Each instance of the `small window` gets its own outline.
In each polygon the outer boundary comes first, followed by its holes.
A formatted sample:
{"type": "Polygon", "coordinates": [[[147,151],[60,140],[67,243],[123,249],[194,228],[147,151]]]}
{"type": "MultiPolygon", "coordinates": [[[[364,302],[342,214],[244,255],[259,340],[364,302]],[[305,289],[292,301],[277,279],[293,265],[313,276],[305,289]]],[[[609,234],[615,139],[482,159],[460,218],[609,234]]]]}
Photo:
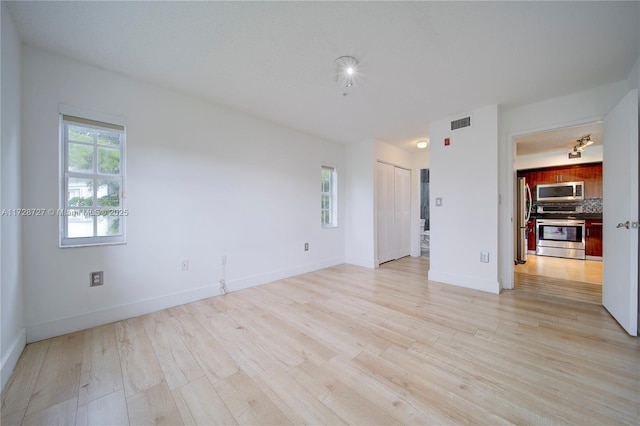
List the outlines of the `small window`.
{"type": "Polygon", "coordinates": [[[125,220],[128,213],[124,204],[125,127],[121,125],[61,114],[61,187],[60,202],[61,208],[58,212],[60,219],[60,246],[65,247],[121,243],[125,243],[125,220]]]}
{"type": "Polygon", "coordinates": [[[321,173],[321,223],[323,227],[337,227],[337,176],[335,168],[326,166],[322,166],[321,173]]]}

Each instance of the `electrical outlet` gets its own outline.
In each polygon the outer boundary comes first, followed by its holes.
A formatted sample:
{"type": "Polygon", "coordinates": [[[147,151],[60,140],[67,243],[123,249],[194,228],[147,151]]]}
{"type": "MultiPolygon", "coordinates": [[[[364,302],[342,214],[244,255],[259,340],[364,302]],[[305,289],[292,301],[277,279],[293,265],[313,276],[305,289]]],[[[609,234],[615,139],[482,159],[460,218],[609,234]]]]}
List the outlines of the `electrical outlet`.
{"type": "Polygon", "coordinates": [[[485,252],[483,250],[480,254],[480,261],[483,263],[489,263],[489,252],[485,252]]]}
{"type": "Polygon", "coordinates": [[[183,260],[182,263],[182,271],[188,271],[189,269],[189,261],[187,260],[183,260]]]}
{"type": "Polygon", "coordinates": [[[304,251],[309,251],[309,243],[305,243],[304,246],[304,251]]]}
{"type": "Polygon", "coordinates": [[[101,286],[104,284],[104,276],[103,271],[96,271],[90,273],[90,287],[101,286]]]}

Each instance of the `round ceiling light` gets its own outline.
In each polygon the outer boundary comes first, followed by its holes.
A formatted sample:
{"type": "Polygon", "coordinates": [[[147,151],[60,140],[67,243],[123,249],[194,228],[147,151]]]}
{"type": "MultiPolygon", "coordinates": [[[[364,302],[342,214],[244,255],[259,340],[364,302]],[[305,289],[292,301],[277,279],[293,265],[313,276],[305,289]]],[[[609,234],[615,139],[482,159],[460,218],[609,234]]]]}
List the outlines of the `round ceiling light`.
{"type": "Polygon", "coordinates": [[[358,60],[351,56],[341,56],[334,60],[334,65],[336,68],[336,80],[340,85],[343,96],[347,96],[349,92],[349,89],[353,87],[356,79],[357,79],[357,72],[358,60]]]}
{"type": "Polygon", "coordinates": [[[422,141],[418,141],[416,146],[418,147],[416,148],[422,149],[426,148],[428,145],[428,141],[426,140],[420,140],[422,141]]]}

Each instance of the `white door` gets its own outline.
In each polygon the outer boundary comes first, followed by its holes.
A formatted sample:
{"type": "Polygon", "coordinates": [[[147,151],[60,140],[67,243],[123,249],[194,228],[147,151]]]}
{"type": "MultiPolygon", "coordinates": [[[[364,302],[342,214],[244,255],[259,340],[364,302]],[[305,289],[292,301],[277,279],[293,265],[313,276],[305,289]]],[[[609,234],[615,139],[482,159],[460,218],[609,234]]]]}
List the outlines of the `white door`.
{"type": "Polygon", "coordinates": [[[394,212],[395,208],[394,191],[394,166],[388,164],[377,162],[377,203],[377,246],[378,262],[381,263],[395,259],[395,239],[394,212]]]}
{"type": "Polygon", "coordinates": [[[639,218],[638,153],[638,90],[634,89],[626,95],[606,117],[603,126],[603,142],[604,146],[603,165],[603,305],[630,335],[636,336],[638,328],[638,222],[639,218]]]}
{"type": "Polygon", "coordinates": [[[410,255],[411,237],[410,239],[411,226],[410,195],[411,175],[410,171],[399,167],[395,167],[394,179],[395,219],[395,258],[397,259],[410,255]]]}

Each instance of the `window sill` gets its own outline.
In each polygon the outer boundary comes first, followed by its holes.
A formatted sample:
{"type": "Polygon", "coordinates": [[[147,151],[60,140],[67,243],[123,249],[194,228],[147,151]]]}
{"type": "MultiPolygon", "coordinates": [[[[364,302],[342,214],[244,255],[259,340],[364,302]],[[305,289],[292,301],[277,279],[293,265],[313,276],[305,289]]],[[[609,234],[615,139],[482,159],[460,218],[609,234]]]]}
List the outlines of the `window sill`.
{"type": "Polygon", "coordinates": [[[90,243],[66,244],[59,244],[59,248],[63,249],[72,248],[92,247],[99,246],[127,245],[127,241],[114,241],[112,242],[100,242],[90,243]]]}
{"type": "Polygon", "coordinates": [[[322,225],[322,229],[329,229],[338,228],[338,227],[337,223],[336,225],[322,225]]]}

